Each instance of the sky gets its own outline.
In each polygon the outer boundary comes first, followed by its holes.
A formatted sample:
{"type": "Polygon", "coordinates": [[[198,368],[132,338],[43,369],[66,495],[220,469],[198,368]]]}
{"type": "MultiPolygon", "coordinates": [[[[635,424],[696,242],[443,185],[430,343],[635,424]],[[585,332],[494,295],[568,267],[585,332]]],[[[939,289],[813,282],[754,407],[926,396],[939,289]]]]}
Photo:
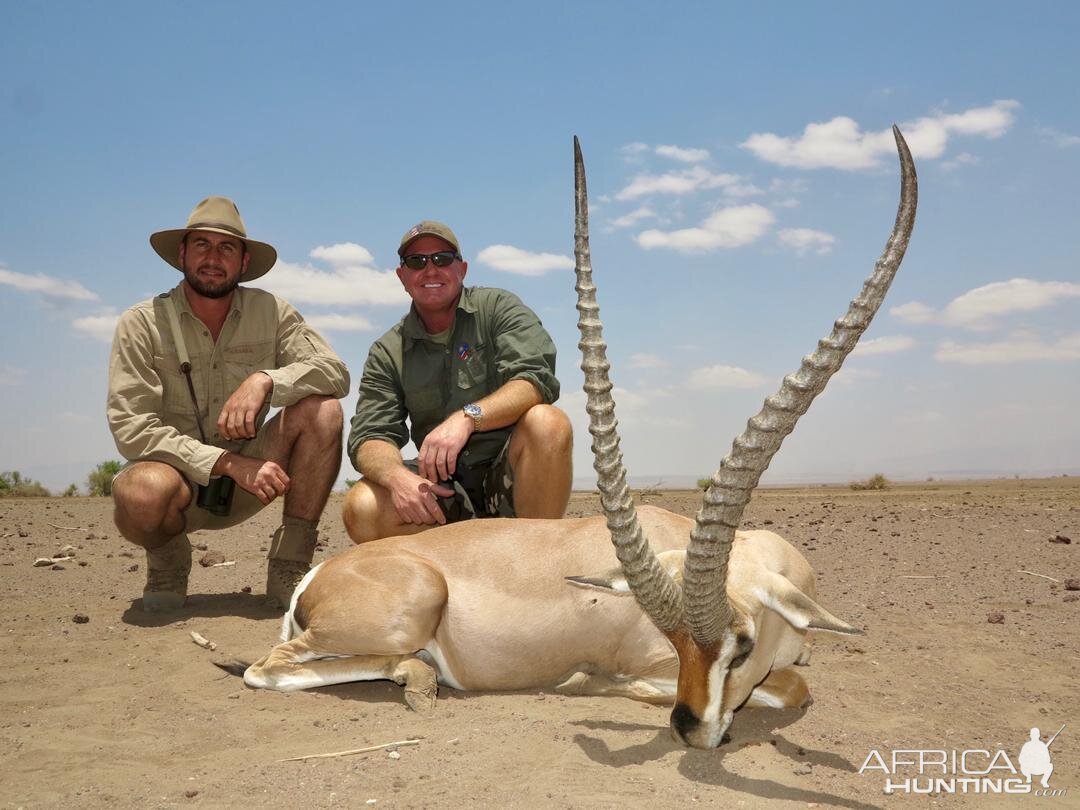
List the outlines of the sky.
{"type": "Polygon", "coordinates": [[[408,302],[393,272],[400,234],[422,218],[445,220],[460,236],[470,284],[510,288],[536,311],[556,341],[562,405],[575,423],[575,476],[587,483],[592,473],[574,307],[572,137],[580,136],[588,172],[593,258],[627,467],[634,481],[676,486],[713,473],[748,419],[846,308],[877,260],[894,222],[900,179],[889,127],[897,123],[909,138],[919,175],[919,209],[910,248],[886,301],[861,343],[776,455],[764,482],[848,481],[878,472],[897,478],[1080,474],[1080,106],[1078,98],[1080,7],[1074,3],[536,3],[28,3],[0,0],[0,308],[6,349],[0,359],[0,470],[17,470],[57,490],[84,480],[98,462],[119,458],[105,422],[107,359],[115,319],[125,308],[176,285],[180,276],[150,250],[149,233],[182,226],[195,203],[211,193],[235,198],[251,236],[277,246],[279,265],[255,284],[285,297],[330,341],[353,373],[353,393],[342,402],[348,418],[369,345],[403,316],[408,302]]]}

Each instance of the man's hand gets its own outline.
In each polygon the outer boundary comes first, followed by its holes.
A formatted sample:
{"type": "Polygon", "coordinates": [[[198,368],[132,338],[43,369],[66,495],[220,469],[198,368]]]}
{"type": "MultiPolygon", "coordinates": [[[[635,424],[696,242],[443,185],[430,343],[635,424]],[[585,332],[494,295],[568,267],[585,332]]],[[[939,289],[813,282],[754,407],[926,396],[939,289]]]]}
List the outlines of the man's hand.
{"type": "Polygon", "coordinates": [[[404,467],[400,467],[389,480],[388,485],[392,503],[400,522],[421,525],[446,524],[446,518],[435,496],[451,497],[455,490],[429,481],[404,467]]]}
{"type": "Polygon", "coordinates": [[[212,471],[212,475],[224,475],[233,479],[239,487],[256,496],[264,505],[268,505],[279,496],[283,495],[289,490],[290,480],[287,474],[277,463],[259,458],[247,457],[226,451],[219,459],[212,471]]]}
{"type": "Polygon", "coordinates": [[[455,472],[458,455],[474,431],[474,421],[461,411],[456,411],[428,433],[419,452],[418,461],[419,472],[422,477],[433,483],[446,480],[455,472]]]}
{"type": "Polygon", "coordinates": [[[218,431],[221,437],[229,440],[254,438],[256,434],[256,419],[267,397],[273,389],[273,380],[261,370],[246,378],[227,400],[221,410],[217,423],[218,431]]]}

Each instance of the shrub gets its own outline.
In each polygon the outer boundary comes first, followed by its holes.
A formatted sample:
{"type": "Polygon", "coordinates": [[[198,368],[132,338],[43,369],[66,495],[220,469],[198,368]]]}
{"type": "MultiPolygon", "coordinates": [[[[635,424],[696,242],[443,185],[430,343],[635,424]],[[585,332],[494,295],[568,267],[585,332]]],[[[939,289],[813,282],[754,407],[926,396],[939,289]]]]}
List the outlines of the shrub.
{"type": "Polygon", "coordinates": [[[78,495],[78,488],[76,484],[73,483],[62,493],[63,497],[74,497],[78,495]]]}
{"type": "Polygon", "coordinates": [[[17,471],[0,472],[0,496],[23,497],[47,497],[52,494],[39,482],[24,477],[17,471]]]}
{"type": "Polygon", "coordinates": [[[99,464],[89,475],[87,481],[88,492],[92,496],[110,496],[112,488],[112,479],[121,469],[123,465],[118,461],[107,461],[99,464]]]}
{"type": "Polygon", "coordinates": [[[706,490],[711,485],[712,481],[711,477],[705,477],[697,479],[697,486],[699,489],[706,490]]]}
{"type": "Polygon", "coordinates": [[[853,490],[884,490],[891,486],[891,482],[882,474],[875,474],[865,481],[857,482],[851,482],[849,487],[853,490]]]}

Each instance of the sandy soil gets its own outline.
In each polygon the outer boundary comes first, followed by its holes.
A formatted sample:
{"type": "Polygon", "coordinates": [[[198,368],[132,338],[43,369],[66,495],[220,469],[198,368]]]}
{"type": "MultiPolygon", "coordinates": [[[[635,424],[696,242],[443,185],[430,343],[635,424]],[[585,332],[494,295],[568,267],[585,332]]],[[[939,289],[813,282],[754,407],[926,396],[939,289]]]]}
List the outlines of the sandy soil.
{"type": "MultiPolygon", "coordinates": [[[[668,736],[667,709],[616,698],[572,698],[540,693],[468,694],[443,688],[435,714],[424,718],[406,709],[400,687],[388,682],[353,684],[289,695],[251,690],[211,665],[212,660],[259,657],[277,637],[280,615],[263,604],[264,552],[277,518],[269,511],[239,529],[193,536],[237,564],[219,568],[194,567],[190,603],[180,614],[158,618],[139,611],[145,564],[142,553],[119,539],[104,498],[0,500],[0,578],[4,595],[0,705],[0,807],[158,807],[263,805],[273,807],[688,807],[892,807],[935,804],[960,807],[1080,807],[1080,592],[1066,590],[1064,580],[1080,577],[1080,478],[903,485],[878,493],[839,488],[771,489],[758,491],[747,512],[747,525],[775,529],[803,550],[818,572],[821,601],[839,616],[866,629],[865,637],[817,637],[813,663],[803,670],[816,700],[808,711],[749,709],[737,713],[730,742],[712,753],[683,749],[668,736]],[[1034,725],[1047,734],[1068,725],[1053,746],[1055,798],[885,795],[882,772],[857,773],[872,748],[889,757],[893,749],[1004,749],[1013,759],[1034,725]],[[419,738],[419,744],[354,756],[286,762],[281,759],[419,738]],[[75,558],[48,568],[32,564],[70,544],[75,558]],[[191,630],[217,643],[215,653],[194,645],[191,630]]],[[[663,492],[641,499],[689,515],[699,506],[696,493],[663,492]]],[[[334,500],[324,520],[328,555],[348,546],[334,500]]],[[[596,498],[582,493],[573,499],[572,515],[595,513],[596,498]]]]}

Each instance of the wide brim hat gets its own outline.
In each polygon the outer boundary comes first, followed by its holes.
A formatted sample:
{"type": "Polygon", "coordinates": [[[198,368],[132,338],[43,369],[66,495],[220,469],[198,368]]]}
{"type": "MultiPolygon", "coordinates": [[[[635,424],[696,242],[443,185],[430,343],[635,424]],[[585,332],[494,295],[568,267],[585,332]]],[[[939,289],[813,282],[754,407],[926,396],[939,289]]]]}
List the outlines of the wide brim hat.
{"type": "Polygon", "coordinates": [[[186,235],[195,230],[212,232],[236,237],[245,243],[247,253],[250,257],[247,269],[240,277],[240,282],[247,282],[262,276],[273,267],[277,259],[277,250],[269,244],[249,238],[236,204],[229,197],[211,196],[198,203],[189,217],[186,227],[155,232],[150,237],[150,244],[158,255],[169,264],[182,272],[179,256],[179,248],[186,235]]]}
{"type": "Polygon", "coordinates": [[[451,245],[457,254],[461,253],[460,245],[456,236],[449,226],[441,222],[430,220],[422,220],[405,232],[401,239],[398,251],[398,255],[403,257],[409,244],[421,236],[427,235],[436,236],[451,245]]]}

